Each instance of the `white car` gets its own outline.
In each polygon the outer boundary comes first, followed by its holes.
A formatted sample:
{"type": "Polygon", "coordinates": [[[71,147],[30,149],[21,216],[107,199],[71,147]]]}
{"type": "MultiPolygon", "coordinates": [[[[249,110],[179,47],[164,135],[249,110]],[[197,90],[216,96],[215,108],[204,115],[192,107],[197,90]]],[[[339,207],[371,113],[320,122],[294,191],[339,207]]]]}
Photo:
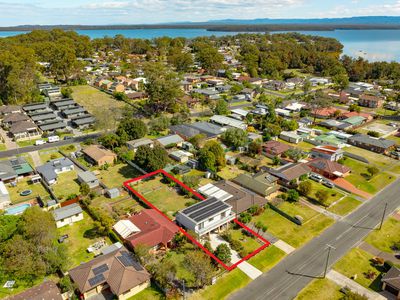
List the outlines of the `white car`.
{"type": "Polygon", "coordinates": [[[60,141],[60,140],[59,136],[49,136],[48,138],[48,142],[51,143],[60,141]]]}
{"type": "Polygon", "coordinates": [[[317,182],[321,182],[323,179],[323,177],[319,175],[315,174],[312,174],[308,177],[311,179],[317,182]]]}
{"type": "Polygon", "coordinates": [[[42,145],[46,143],[44,140],[36,140],[35,145],[37,146],[42,145]]]}

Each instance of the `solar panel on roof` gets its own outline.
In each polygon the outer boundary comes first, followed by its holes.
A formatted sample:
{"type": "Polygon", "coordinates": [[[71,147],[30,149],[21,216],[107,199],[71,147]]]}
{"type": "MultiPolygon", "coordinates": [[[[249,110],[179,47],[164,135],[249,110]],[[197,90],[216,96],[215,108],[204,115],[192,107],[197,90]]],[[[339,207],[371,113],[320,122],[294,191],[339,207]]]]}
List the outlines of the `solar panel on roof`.
{"type": "Polygon", "coordinates": [[[108,270],[109,270],[108,265],[106,264],[104,264],[100,266],[95,268],[92,270],[94,274],[94,275],[98,275],[103,273],[108,270]]]}
{"type": "Polygon", "coordinates": [[[205,200],[194,205],[190,207],[183,210],[182,213],[187,214],[189,214],[206,206],[209,205],[214,202],[218,200],[214,198],[208,198],[210,199],[205,200]]]}
{"type": "Polygon", "coordinates": [[[188,216],[196,221],[202,220],[204,217],[205,216],[209,215],[209,212],[215,209],[219,209],[226,205],[222,202],[219,201],[215,203],[209,206],[208,206],[201,210],[193,213],[188,216]]]}
{"type": "Polygon", "coordinates": [[[105,278],[103,274],[99,274],[94,277],[89,279],[88,281],[91,287],[98,285],[100,283],[105,280],[105,278]]]}

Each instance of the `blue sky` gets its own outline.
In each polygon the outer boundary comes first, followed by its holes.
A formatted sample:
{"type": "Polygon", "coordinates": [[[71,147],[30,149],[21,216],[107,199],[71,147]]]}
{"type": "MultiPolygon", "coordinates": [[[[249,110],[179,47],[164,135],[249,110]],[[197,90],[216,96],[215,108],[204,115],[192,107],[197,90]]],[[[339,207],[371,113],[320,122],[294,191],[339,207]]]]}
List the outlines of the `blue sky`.
{"type": "Polygon", "coordinates": [[[51,25],[58,24],[140,24],[187,21],[203,21],[228,18],[237,19],[272,18],[311,18],[342,17],[375,15],[383,15],[400,16],[400,0],[269,0],[139,0],[110,0],[106,1],[84,0],[80,1],[76,0],[34,0],[30,1],[24,0],[0,0],[0,26],[9,26],[27,24],[51,25]]]}

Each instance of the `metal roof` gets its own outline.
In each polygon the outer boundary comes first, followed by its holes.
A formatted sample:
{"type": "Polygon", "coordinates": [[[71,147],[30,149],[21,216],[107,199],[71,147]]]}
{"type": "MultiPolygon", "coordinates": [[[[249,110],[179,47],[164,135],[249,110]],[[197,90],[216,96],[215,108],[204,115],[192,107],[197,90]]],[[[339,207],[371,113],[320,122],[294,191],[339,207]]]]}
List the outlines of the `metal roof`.
{"type": "Polygon", "coordinates": [[[70,205],[60,208],[59,208],[53,211],[53,214],[55,221],[63,220],[64,219],[83,212],[81,207],[76,203],[70,205]]]}
{"type": "Polygon", "coordinates": [[[200,223],[205,220],[229,209],[231,206],[220,200],[214,197],[212,197],[197,203],[179,212],[181,214],[191,219],[197,223],[200,223]]]}

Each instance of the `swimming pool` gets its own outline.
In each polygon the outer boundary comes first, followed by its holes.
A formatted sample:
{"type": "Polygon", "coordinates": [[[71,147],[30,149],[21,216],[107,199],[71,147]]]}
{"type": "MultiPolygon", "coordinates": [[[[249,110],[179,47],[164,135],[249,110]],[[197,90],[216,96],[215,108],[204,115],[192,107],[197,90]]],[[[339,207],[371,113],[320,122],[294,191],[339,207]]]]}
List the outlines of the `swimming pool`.
{"type": "Polygon", "coordinates": [[[18,215],[23,213],[27,208],[31,207],[31,204],[27,203],[29,204],[23,204],[15,206],[12,207],[5,210],[5,215],[18,215]]]}

